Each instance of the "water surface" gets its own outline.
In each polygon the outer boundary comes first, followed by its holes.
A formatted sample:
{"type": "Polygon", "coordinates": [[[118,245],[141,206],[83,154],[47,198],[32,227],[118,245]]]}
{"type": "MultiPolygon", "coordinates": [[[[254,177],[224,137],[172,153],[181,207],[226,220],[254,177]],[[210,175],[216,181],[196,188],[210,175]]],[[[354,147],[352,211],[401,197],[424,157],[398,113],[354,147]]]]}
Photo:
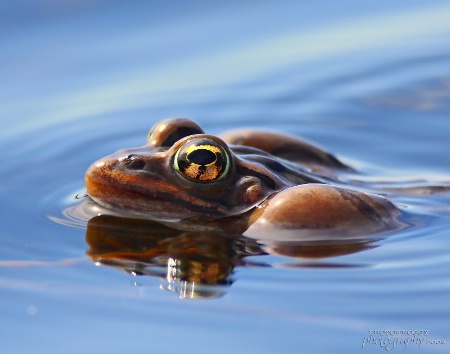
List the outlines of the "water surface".
{"type": "MultiPolygon", "coordinates": [[[[370,330],[428,330],[421,348],[413,342],[403,352],[449,352],[450,330],[450,253],[449,249],[450,183],[450,46],[450,8],[447,2],[348,2],[306,4],[290,2],[180,2],[127,5],[118,1],[39,2],[37,6],[24,1],[5,1],[0,5],[1,33],[0,142],[4,165],[0,170],[0,285],[3,300],[0,309],[1,353],[40,353],[149,352],[226,353],[231,352],[284,353],[385,352],[380,342],[361,347],[370,330]],[[84,190],[83,172],[95,160],[118,149],[143,145],[148,129],[160,119],[178,116],[191,117],[212,134],[241,126],[257,126],[300,135],[319,144],[364,174],[362,178],[371,182],[412,216],[415,226],[368,244],[350,254],[316,259],[257,254],[244,258],[220,289],[220,297],[201,300],[179,299],[183,289],[170,287],[166,277],[167,268],[155,266],[150,275],[139,276],[116,265],[98,265],[90,257],[92,249],[85,224],[70,224],[63,211],[81,202],[75,197],[84,190]],[[432,344],[426,340],[445,340],[447,344],[432,344]]],[[[399,343],[392,351],[403,351],[399,343]]]]}

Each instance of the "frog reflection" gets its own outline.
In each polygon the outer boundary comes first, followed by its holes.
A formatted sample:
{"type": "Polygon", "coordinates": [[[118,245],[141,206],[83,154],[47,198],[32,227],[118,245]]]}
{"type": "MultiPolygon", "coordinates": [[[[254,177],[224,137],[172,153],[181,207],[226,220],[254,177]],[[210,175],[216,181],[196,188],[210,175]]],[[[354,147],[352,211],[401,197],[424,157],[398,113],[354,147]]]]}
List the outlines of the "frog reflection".
{"type": "MultiPolygon", "coordinates": [[[[233,283],[234,267],[267,267],[271,264],[251,262],[244,257],[265,255],[269,253],[300,259],[321,259],[358,252],[373,247],[372,240],[358,240],[330,243],[292,242],[263,245],[252,239],[236,235],[226,235],[208,232],[184,232],[169,228],[156,222],[139,219],[129,219],[115,216],[101,215],[89,219],[86,237],[88,247],[87,254],[94,263],[115,268],[137,276],[154,276],[164,279],[161,288],[178,293],[181,298],[212,298],[223,296],[233,283]]],[[[314,266],[337,266],[330,263],[316,261],[314,266]]],[[[312,266],[305,261],[301,263],[293,263],[294,266],[312,266]]]]}
{"type": "Polygon", "coordinates": [[[180,297],[200,298],[221,296],[232,283],[233,270],[235,266],[245,264],[242,258],[251,254],[265,254],[253,240],[242,241],[242,237],[234,237],[205,232],[184,232],[166,227],[161,224],[147,220],[131,219],[102,215],[89,220],[86,236],[86,240],[89,247],[87,254],[94,263],[111,266],[125,271],[131,274],[141,276],[147,275],[165,278],[163,288],[179,293],[180,297]]]}

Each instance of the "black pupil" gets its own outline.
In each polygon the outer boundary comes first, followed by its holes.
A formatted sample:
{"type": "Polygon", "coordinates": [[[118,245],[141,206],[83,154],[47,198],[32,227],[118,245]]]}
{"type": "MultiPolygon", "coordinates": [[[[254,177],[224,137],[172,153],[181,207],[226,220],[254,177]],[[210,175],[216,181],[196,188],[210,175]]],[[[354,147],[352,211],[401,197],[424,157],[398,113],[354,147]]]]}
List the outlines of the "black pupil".
{"type": "Polygon", "coordinates": [[[204,149],[197,149],[189,154],[188,158],[191,163],[194,163],[200,165],[207,165],[215,161],[216,160],[216,156],[212,151],[204,149]]]}

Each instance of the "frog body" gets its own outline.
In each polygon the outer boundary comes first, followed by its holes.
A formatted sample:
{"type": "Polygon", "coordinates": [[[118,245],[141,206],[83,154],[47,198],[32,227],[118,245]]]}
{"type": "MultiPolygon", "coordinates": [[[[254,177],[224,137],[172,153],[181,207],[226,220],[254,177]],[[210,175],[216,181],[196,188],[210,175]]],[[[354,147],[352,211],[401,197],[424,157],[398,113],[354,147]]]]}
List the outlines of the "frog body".
{"type": "Polygon", "coordinates": [[[151,219],[166,223],[175,228],[192,230],[206,228],[218,229],[250,236],[263,234],[286,233],[293,237],[307,233],[312,236],[329,231],[346,236],[381,232],[398,226],[399,209],[387,199],[381,196],[351,189],[340,180],[339,175],[354,171],[334,156],[313,144],[298,138],[265,131],[242,130],[226,133],[219,137],[207,134],[194,122],[188,119],[179,118],[162,121],[151,129],[145,146],[131,149],[123,149],[92,164],[86,172],[85,181],[88,195],[98,204],[127,216],[151,219]]]}

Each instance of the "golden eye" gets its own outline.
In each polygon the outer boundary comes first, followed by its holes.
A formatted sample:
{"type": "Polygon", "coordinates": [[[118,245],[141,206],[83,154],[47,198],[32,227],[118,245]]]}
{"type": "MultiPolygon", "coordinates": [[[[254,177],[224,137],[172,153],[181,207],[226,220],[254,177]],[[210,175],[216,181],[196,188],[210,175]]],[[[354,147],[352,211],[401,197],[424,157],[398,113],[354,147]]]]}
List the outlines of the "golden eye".
{"type": "Polygon", "coordinates": [[[216,181],[226,176],[229,170],[230,164],[230,159],[228,154],[222,146],[213,140],[205,138],[199,138],[186,142],[177,152],[174,159],[174,168],[183,176],[189,179],[199,181],[216,181]]]}

